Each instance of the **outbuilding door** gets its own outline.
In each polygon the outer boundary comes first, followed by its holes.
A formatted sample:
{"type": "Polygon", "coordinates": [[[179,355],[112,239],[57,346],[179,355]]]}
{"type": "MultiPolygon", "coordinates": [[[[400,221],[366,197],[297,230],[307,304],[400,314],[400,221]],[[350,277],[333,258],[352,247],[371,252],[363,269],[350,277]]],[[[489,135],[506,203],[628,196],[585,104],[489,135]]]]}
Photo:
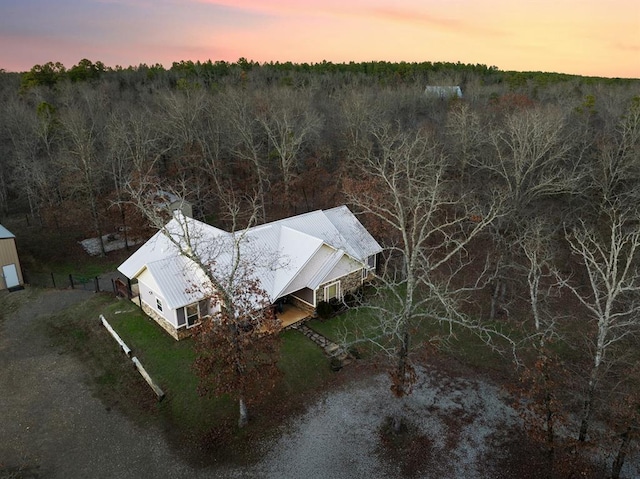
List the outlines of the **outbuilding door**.
{"type": "Polygon", "coordinates": [[[3,266],[3,275],[5,280],[6,288],[8,289],[19,285],[19,280],[16,266],[17,265],[13,264],[3,266]]]}

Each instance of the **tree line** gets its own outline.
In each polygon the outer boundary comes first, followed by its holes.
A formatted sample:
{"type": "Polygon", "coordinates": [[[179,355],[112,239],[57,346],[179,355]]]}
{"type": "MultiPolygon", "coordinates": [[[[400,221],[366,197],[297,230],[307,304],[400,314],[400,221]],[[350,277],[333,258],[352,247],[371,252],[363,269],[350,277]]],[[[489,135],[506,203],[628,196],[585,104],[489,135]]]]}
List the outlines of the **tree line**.
{"type": "MultiPolygon", "coordinates": [[[[460,329],[475,334],[488,347],[507,352],[517,366],[528,429],[548,454],[550,469],[561,475],[573,466],[568,452],[589,443],[615,458],[609,470],[617,478],[638,432],[638,350],[640,283],[638,248],[640,244],[640,81],[508,72],[480,65],[360,63],[346,64],[259,64],[242,59],[237,62],[179,62],[167,70],[160,66],[112,69],[87,61],[69,69],[53,64],[19,75],[0,73],[0,96],[5,107],[0,114],[0,213],[28,212],[47,227],[69,227],[97,235],[142,224],[139,210],[131,207],[131,193],[149,185],[178,191],[193,204],[196,216],[232,230],[243,226],[252,216],[258,223],[347,202],[386,249],[379,268],[379,292],[365,304],[378,323],[376,340],[388,357],[392,390],[400,402],[409,394],[416,377],[414,347],[425,343],[413,337],[420,325],[445,326],[429,341],[443,345],[460,329]],[[463,98],[433,98],[424,94],[425,85],[461,85],[463,98]]],[[[344,338],[353,345],[372,338],[344,338]]]]}

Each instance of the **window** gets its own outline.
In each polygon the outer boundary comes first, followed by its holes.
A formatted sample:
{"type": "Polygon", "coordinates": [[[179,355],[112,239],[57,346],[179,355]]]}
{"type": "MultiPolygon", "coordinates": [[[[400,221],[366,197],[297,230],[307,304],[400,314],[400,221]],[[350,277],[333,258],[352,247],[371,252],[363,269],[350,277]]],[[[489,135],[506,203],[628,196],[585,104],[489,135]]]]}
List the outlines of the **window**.
{"type": "Polygon", "coordinates": [[[325,285],[324,292],[324,301],[328,301],[332,299],[340,297],[340,282],[338,281],[333,283],[326,286],[325,285]]]}
{"type": "Polygon", "coordinates": [[[163,311],[163,307],[162,302],[159,298],[156,298],[156,306],[158,310],[162,312],[163,311]]]}
{"type": "Polygon", "coordinates": [[[187,327],[192,327],[190,326],[196,325],[195,324],[199,318],[199,309],[198,304],[193,304],[185,307],[185,311],[187,320],[187,327]]]}

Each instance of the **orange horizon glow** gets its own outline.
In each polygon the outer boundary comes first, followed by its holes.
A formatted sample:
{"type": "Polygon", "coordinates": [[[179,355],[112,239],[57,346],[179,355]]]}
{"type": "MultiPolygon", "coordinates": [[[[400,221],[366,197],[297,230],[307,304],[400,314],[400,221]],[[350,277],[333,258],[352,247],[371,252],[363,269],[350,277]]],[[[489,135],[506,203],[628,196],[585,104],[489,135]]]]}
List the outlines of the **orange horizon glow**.
{"type": "Polygon", "coordinates": [[[640,78],[640,5],[630,0],[594,1],[572,0],[509,2],[505,0],[488,0],[481,4],[467,0],[436,1],[432,0],[351,0],[266,1],[248,0],[189,0],[178,3],[172,0],[60,0],[61,5],[43,0],[25,0],[10,6],[0,5],[0,68],[10,71],[26,71],[36,64],[59,61],[69,68],[84,57],[113,67],[159,63],[167,67],[180,60],[235,62],[241,57],[260,62],[291,61],[296,63],[382,61],[398,62],[447,61],[496,66],[502,70],[558,72],[591,76],[640,78]]]}

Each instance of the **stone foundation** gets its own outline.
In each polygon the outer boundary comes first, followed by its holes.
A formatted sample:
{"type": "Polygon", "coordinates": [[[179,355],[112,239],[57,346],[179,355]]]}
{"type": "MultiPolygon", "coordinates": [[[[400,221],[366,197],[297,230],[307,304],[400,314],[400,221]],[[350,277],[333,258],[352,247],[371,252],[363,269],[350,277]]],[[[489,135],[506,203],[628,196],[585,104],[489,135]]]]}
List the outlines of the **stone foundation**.
{"type": "Polygon", "coordinates": [[[181,328],[177,329],[169,322],[164,318],[155,312],[149,305],[142,301],[142,309],[144,313],[152,319],[158,324],[169,334],[176,340],[180,340],[191,336],[192,332],[191,329],[187,329],[186,326],[181,328]]]}

